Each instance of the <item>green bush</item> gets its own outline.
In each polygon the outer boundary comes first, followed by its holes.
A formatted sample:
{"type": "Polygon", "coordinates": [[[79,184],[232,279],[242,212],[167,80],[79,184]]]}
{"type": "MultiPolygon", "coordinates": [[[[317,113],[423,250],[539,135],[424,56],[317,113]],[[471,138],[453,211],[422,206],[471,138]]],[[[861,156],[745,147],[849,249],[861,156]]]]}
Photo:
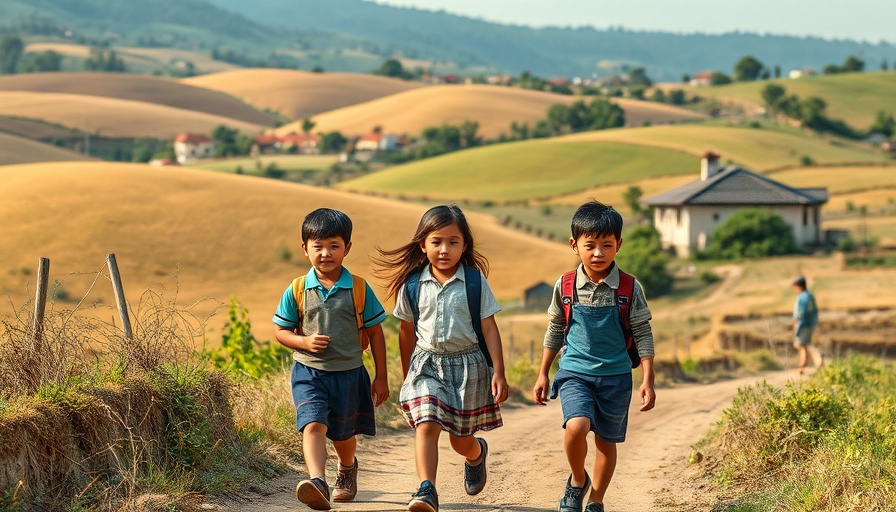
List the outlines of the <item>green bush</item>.
{"type": "Polygon", "coordinates": [[[635,276],[649,297],[661,296],[667,293],[672,289],[673,277],[667,267],[669,259],[666,253],[662,250],[659,233],[652,226],[637,226],[624,233],[623,238],[624,243],[616,259],[621,269],[635,276]]]}
{"type": "Polygon", "coordinates": [[[764,208],[747,208],[737,212],[724,221],[711,233],[709,245],[702,256],[718,259],[759,258],[770,256],[797,253],[797,248],[791,227],[779,214],[764,208]]]}
{"type": "Polygon", "coordinates": [[[224,329],[220,348],[212,349],[205,352],[216,367],[233,371],[238,375],[244,375],[256,378],[282,370],[289,364],[291,352],[277,342],[257,340],[251,331],[251,322],[248,317],[248,311],[240,305],[236,298],[232,296],[228,314],[229,321],[224,329]]]}

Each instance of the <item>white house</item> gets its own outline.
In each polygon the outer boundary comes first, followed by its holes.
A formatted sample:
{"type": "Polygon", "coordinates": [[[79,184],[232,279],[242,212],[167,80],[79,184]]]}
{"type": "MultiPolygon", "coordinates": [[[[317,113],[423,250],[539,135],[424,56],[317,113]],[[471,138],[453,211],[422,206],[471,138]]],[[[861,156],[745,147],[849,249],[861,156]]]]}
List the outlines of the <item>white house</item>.
{"type": "Polygon", "coordinates": [[[707,151],[702,160],[700,180],[694,181],[669,191],[644,199],[644,204],[654,207],[654,225],[659,232],[664,249],[673,249],[680,257],[689,257],[694,250],[704,250],[707,246],[711,232],[734,213],[744,208],[763,207],[776,211],[793,229],[794,238],[799,247],[823,242],[821,227],[821,208],[828,200],[827,188],[793,188],[742,168],[735,166],[719,169],[719,155],[707,151]]]}
{"type": "Polygon", "coordinates": [[[214,145],[212,140],[207,136],[203,134],[193,133],[182,133],[177,136],[174,143],[174,147],[177,163],[184,164],[200,159],[213,157],[214,151],[214,145]]]}
{"type": "Polygon", "coordinates": [[[355,145],[355,151],[366,151],[374,152],[379,151],[394,151],[398,149],[399,141],[396,135],[373,132],[359,138],[355,145]]]}

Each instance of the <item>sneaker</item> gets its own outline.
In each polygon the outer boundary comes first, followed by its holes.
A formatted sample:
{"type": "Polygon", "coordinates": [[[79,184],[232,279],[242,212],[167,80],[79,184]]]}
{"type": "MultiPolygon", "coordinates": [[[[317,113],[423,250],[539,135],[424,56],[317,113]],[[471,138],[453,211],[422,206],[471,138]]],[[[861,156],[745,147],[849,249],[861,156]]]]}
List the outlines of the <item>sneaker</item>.
{"type": "Polygon", "coordinates": [[[566,484],[564,495],[560,502],[558,512],[581,512],[586,492],[590,491],[591,484],[591,480],[587,472],[585,472],[586,478],[585,483],[580,487],[574,487],[571,483],[571,475],[566,484]]]}
{"type": "Polygon", "coordinates": [[[329,499],[330,495],[329,488],[325,480],[319,476],[311,479],[300,481],[296,488],[296,496],[298,500],[315,510],[331,510],[329,499]]]}
{"type": "Polygon", "coordinates": [[[434,485],[429,481],[425,479],[420,485],[416,493],[413,494],[407,508],[408,512],[438,512],[439,507],[438,502],[438,497],[434,485]]]}
{"type": "Polygon", "coordinates": [[[604,507],[602,503],[593,502],[589,503],[585,506],[584,512],[604,512],[604,507]]]}
{"type": "Polygon", "coordinates": [[[348,502],[353,500],[357,493],[357,484],[358,462],[355,457],[352,467],[348,469],[339,468],[336,479],[333,491],[332,498],[333,502],[348,502]]]}
{"type": "Polygon", "coordinates": [[[464,482],[467,495],[475,495],[482,491],[486,483],[487,477],[486,459],[488,454],[488,446],[485,440],[481,438],[476,438],[481,448],[480,462],[476,465],[471,465],[464,461],[464,482]]]}

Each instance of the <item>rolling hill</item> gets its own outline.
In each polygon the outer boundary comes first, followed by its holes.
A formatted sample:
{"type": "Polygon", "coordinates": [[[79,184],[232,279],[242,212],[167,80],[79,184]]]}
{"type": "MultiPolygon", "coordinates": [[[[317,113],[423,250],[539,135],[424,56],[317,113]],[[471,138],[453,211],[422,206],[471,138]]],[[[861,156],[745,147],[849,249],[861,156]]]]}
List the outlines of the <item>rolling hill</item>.
{"type": "Polygon", "coordinates": [[[861,146],[833,144],[828,140],[795,133],[718,126],[676,125],[594,131],[553,138],[493,145],[466,150],[390,168],[338,184],[341,189],[440,199],[463,198],[482,201],[508,201],[563,196],[603,185],[632,182],[641,179],[697,173],[699,169],[699,156],[708,149],[720,153],[723,160],[740,164],[759,172],[801,164],[801,156],[808,155],[818,163],[882,162],[884,157],[861,146]]]}
{"type": "Polygon", "coordinates": [[[258,110],[229,95],[199,87],[181,83],[175,80],[151,76],[116,73],[86,73],[40,73],[0,76],[0,91],[12,91],[68,94],[93,96],[148,103],[220,116],[258,125],[273,125],[276,120],[273,116],[258,110]]]}
{"type": "MultiPolygon", "coordinates": [[[[171,295],[177,290],[177,304],[190,304],[209,296],[226,303],[233,294],[251,311],[258,337],[270,339],[270,317],[280,296],[293,277],[309,269],[300,249],[300,226],[303,216],[319,206],[343,209],[354,221],[353,250],[345,263],[351,270],[370,278],[373,247],[393,248],[408,242],[425,207],[326,189],[319,189],[273,180],[176,168],[154,168],[140,164],[90,163],[37,164],[0,167],[0,225],[4,226],[4,249],[0,255],[0,296],[9,297],[0,316],[10,315],[10,303],[21,307],[33,292],[34,271],[40,257],[51,258],[51,284],[58,280],[73,299],[80,298],[92,285],[95,272],[102,268],[105,254],[115,252],[132,309],[143,291],[161,282],[171,295]],[[286,248],[293,254],[289,262],[282,257],[286,248]]],[[[523,289],[541,280],[552,280],[575,261],[568,248],[501,227],[492,218],[471,213],[470,218],[481,251],[491,262],[490,283],[501,300],[520,300],[523,289]]],[[[110,285],[101,279],[87,303],[114,304],[110,285]]],[[[382,298],[384,288],[373,287],[382,298]]],[[[212,323],[223,324],[225,319],[218,317],[212,323]]],[[[115,313],[103,310],[106,319],[115,313]]]]}
{"type": "Polygon", "coordinates": [[[137,138],[172,139],[178,134],[184,132],[197,132],[209,134],[219,125],[227,125],[249,135],[263,131],[264,126],[221,116],[161,105],[121,99],[75,94],[8,91],[0,91],[0,116],[12,116],[36,119],[78,129],[87,133],[113,138],[137,138]]]}
{"type": "Polygon", "coordinates": [[[0,166],[14,164],[22,164],[38,162],[53,162],[70,161],[93,160],[87,156],[48,144],[38,142],[25,138],[0,132],[0,166]]]}
{"type": "MultiPolygon", "coordinates": [[[[384,131],[415,136],[428,127],[444,124],[459,124],[468,120],[479,121],[479,134],[489,138],[497,138],[502,132],[509,133],[511,122],[534,124],[537,120],[545,118],[551,105],[558,103],[569,104],[577,100],[592,101],[587,98],[514,88],[484,85],[439,85],[407,91],[314,116],[315,130],[325,132],[334,130],[356,135],[369,133],[375,126],[381,126],[384,131]]],[[[640,126],[647,122],[654,124],[700,120],[703,116],[686,110],[658,103],[621,99],[613,99],[626,111],[626,123],[631,126],[640,126]]],[[[297,122],[277,128],[277,133],[301,132],[301,125],[297,122]]]]}
{"type": "MultiPolygon", "coordinates": [[[[209,53],[172,48],[153,48],[131,47],[114,47],[116,54],[124,63],[128,73],[166,76],[184,72],[186,63],[192,63],[194,72],[198,74],[220,72],[240,68],[240,66],[219,60],[213,59],[209,53]]],[[[48,51],[52,51],[64,57],[60,65],[60,71],[70,71],[77,72],[83,70],[85,61],[90,55],[90,46],[66,43],[44,42],[27,44],[23,53],[36,53],[48,51]]]]}
{"type": "Polygon", "coordinates": [[[795,94],[803,100],[813,95],[821,98],[827,103],[827,115],[832,118],[842,120],[858,130],[867,130],[880,110],[896,116],[896,72],[881,71],[877,72],[840,74],[756,82],[744,82],[715,87],[701,88],[693,92],[702,96],[715,97],[724,100],[728,99],[762,106],[761,92],[770,82],[784,87],[788,95],[795,94]]]}
{"type": "Polygon", "coordinates": [[[344,73],[313,73],[300,71],[269,69],[245,69],[188,78],[181,81],[186,84],[222,92],[242,100],[261,109],[275,111],[292,120],[298,120],[332,110],[373,100],[401,92],[424,87],[425,84],[371,75],[344,73]]]}

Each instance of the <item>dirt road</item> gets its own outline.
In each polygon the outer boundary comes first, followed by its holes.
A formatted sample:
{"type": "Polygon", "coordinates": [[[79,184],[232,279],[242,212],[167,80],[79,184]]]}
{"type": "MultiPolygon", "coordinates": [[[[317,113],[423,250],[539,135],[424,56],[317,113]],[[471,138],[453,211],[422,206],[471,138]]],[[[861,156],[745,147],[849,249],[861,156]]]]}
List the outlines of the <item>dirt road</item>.
{"type": "MultiPolygon", "coordinates": [[[[704,435],[731,401],[738,388],[765,379],[776,386],[799,376],[794,373],[779,372],[763,377],[744,378],[705,385],[685,385],[658,390],[657,406],[652,412],[640,413],[636,403],[632,404],[627,441],[619,446],[619,464],[606,499],[607,512],[631,512],[658,511],[675,512],[710,511],[716,498],[690,480],[698,469],[687,464],[690,447],[704,435]]],[[[488,485],[480,495],[471,498],[464,493],[462,459],[451,450],[446,436],[442,436],[441,458],[437,483],[442,511],[496,511],[539,512],[556,510],[568,473],[562,442],[562,416],[559,402],[553,401],[548,406],[520,405],[503,407],[505,427],[484,434],[490,445],[488,485]]],[[[414,468],[413,435],[410,429],[359,440],[359,492],[355,502],[348,504],[334,504],[334,511],[402,511],[418,483],[414,468]]],[[[265,491],[219,502],[218,510],[254,512],[276,512],[311,510],[295,500],[294,487],[299,475],[292,474],[276,479],[265,491]]],[[[593,447],[591,443],[587,468],[593,464],[593,447]]]]}

